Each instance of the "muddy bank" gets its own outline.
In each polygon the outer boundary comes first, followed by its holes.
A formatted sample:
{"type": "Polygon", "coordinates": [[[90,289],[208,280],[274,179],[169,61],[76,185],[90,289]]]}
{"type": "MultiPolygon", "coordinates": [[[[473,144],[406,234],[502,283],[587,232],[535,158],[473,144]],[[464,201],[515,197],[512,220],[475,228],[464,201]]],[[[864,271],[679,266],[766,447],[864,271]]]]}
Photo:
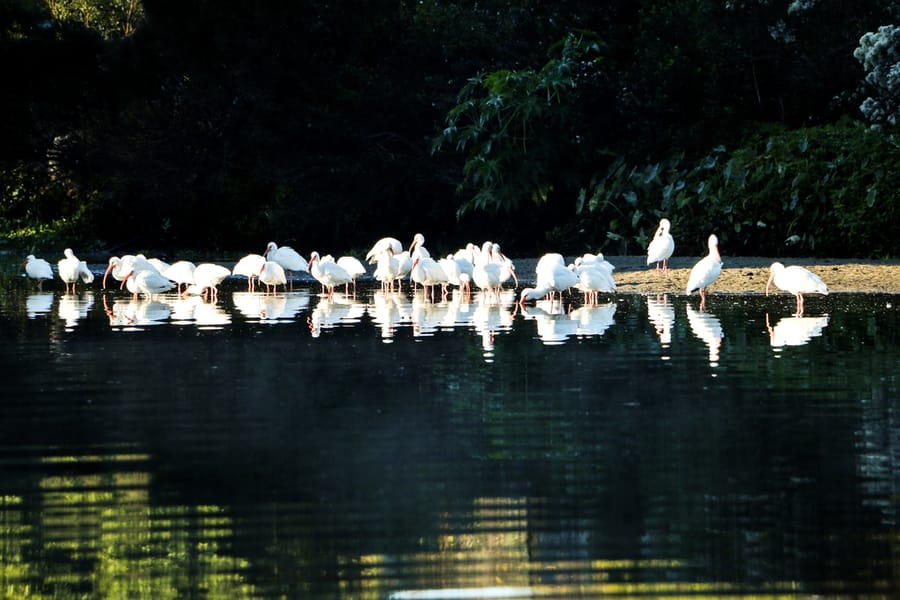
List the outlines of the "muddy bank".
{"type": "MultiPolygon", "coordinates": [[[[719,279],[710,287],[710,291],[724,293],[764,293],[771,263],[779,260],[787,266],[802,265],[822,278],[831,292],[877,292],[900,293],[900,260],[881,261],[856,259],[777,259],[762,257],[737,257],[723,256],[723,268],[719,279]]],[[[651,293],[665,292],[684,293],[690,269],[702,257],[677,257],[670,260],[668,277],[657,273],[654,267],[646,266],[646,256],[606,256],[607,260],[617,267],[614,273],[618,292],[651,293]]],[[[529,285],[534,282],[535,259],[514,259],[521,284],[529,285]]]]}

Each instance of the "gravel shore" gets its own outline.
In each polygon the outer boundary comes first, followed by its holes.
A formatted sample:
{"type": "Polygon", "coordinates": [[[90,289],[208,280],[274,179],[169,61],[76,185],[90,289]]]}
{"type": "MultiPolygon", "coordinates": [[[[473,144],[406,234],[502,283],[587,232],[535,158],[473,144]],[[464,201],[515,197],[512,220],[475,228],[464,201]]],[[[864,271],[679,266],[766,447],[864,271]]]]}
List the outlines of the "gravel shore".
{"type": "MultiPolygon", "coordinates": [[[[723,268],[719,279],[710,287],[710,291],[724,293],[764,293],[770,266],[773,262],[779,261],[786,265],[801,265],[820,276],[831,292],[869,292],[900,293],[900,260],[835,259],[831,258],[817,259],[811,258],[781,259],[761,257],[735,257],[723,256],[723,268]]],[[[684,293],[690,269],[702,257],[675,257],[670,260],[668,277],[658,274],[654,266],[646,266],[646,256],[605,256],[616,267],[614,275],[619,293],[684,293]]],[[[521,286],[533,284],[536,259],[519,259],[513,258],[521,286]]],[[[566,257],[568,263],[574,257],[566,257]]]]}

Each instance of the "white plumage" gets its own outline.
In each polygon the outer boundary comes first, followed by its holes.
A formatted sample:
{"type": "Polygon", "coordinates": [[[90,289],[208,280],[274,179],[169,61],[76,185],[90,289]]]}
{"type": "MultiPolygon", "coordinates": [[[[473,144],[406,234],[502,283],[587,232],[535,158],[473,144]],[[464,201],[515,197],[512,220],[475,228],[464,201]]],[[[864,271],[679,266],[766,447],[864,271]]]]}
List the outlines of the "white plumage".
{"type": "Polygon", "coordinates": [[[265,257],[259,254],[251,253],[241,258],[235,265],[232,270],[233,275],[248,277],[248,291],[253,291],[255,286],[254,282],[257,279],[261,269],[266,261],[265,257]]]}
{"type": "Polygon", "coordinates": [[[274,261],[264,261],[257,273],[260,283],[266,285],[267,292],[273,292],[277,291],[277,285],[287,285],[286,275],[283,267],[274,261]]]}
{"type": "Polygon", "coordinates": [[[816,275],[810,271],[800,266],[793,266],[785,267],[781,262],[775,262],[770,267],[770,276],[766,285],[766,296],[769,292],[769,288],[772,283],[780,289],[795,295],[797,303],[796,308],[798,315],[802,314],[804,306],[803,293],[819,293],[827,296],[828,292],[826,284],[816,275]]]}
{"type": "Polygon", "coordinates": [[[292,248],[288,246],[278,247],[275,242],[269,242],[263,255],[268,260],[274,261],[281,265],[286,272],[290,273],[309,270],[308,262],[297,252],[292,248]]]}
{"type": "Polygon", "coordinates": [[[670,232],[670,223],[667,218],[661,219],[658,227],[648,247],[647,258],[647,266],[655,262],[659,271],[661,262],[664,273],[667,272],[668,259],[671,257],[674,251],[674,240],[670,232]]]}
{"type": "Polygon", "coordinates": [[[721,272],[722,262],[718,249],[718,242],[717,238],[714,234],[709,236],[708,241],[709,254],[695,264],[690,273],[685,292],[689,295],[699,290],[701,297],[700,309],[704,310],[707,289],[719,276],[721,272]]]}
{"type": "Polygon", "coordinates": [[[59,261],[57,265],[60,279],[64,281],[66,285],[66,292],[69,292],[69,286],[74,294],[76,283],[79,279],[85,283],[91,283],[94,279],[93,273],[88,268],[85,262],[78,259],[71,248],[64,249],[64,258],[59,261]]]}
{"type": "Polygon", "coordinates": [[[335,262],[321,260],[319,253],[315,251],[311,253],[308,263],[310,272],[315,279],[319,281],[326,290],[329,298],[333,296],[335,286],[347,284],[351,282],[352,278],[346,270],[335,262]]]}
{"type": "Polygon", "coordinates": [[[127,288],[135,297],[143,293],[149,299],[154,295],[168,291],[174,288],[175,284],[155,270],[146,269],[139,271],[131,271],[125,277],[124,282],[127,288]]]}
{"type": "Polygon", "coordinates": [[[26,274],[29,278],[38,282],[38,287],[41,287],[43,280],[49,280],[53,279],[53,275],[52,268],[49,262],[43,259],[37,258],[33,255],[28,255],[25,260],[25,270],[26,274]]]}

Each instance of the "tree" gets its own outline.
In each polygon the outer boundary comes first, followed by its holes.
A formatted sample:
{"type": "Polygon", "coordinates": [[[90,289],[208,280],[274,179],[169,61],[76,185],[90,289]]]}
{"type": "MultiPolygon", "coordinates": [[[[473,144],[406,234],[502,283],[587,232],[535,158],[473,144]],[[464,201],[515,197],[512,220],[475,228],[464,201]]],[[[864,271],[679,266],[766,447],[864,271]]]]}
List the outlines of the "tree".
{"type": "Polygon", "coordinates": [[[872,123],[888,125],[894,127],[900,124],[900,26],[884,25],[875,32],[868,32],[860,38],[859,46],[854,52],[854,57],[861,63],[866,72],[865,81],[872,95],[868,96],[859,107],[864,116],[872,123]]]}
{"type": "Polygon", "coordinates": [[[599,75],[602,45],[594,33],[581,32],[568,35],[551,49],[552,57],[539,71],[527,68],[518,70],[502,69],[473,76],[458,94],[457,105],[447,113],[445,128],[433,143],[434,153],[448,146],[466,153],[463,182],[458,190],[469,189],[473,195],[460,207],[460,216],[473,209],[510,210],[517,208],[525,198],[537,204],[545,203],[558,185],[570,188],[577,186],[579,172],[591,150],[582,148],[584,136],[578,122],[579,85],[599,75]]]}

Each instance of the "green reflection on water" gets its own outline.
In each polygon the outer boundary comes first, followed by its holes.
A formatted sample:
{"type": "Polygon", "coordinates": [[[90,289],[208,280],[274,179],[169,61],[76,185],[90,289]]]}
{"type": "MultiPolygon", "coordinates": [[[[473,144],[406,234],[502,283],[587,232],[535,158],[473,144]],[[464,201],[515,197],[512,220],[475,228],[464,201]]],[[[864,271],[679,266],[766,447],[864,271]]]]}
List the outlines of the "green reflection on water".
{"type": "MultiPolygon", "coordinates": [[[[181,598],[193,596],[199,591],[212,598],[245,598],[259,595],[243,574],[249,562],[229,554],[233,532],[232,523],[223,508],[215,506],[154,506],[150,496],[151,476],[145,471],[135,470],[73,475],[48,475],[39,480],[37,498],[8,495],[0,499],[0,594],[10,598],[181,598]]],[[[98,464],[95,456],[81,462],[78,457],[55,457],[51,463],[98,464]]]]}

